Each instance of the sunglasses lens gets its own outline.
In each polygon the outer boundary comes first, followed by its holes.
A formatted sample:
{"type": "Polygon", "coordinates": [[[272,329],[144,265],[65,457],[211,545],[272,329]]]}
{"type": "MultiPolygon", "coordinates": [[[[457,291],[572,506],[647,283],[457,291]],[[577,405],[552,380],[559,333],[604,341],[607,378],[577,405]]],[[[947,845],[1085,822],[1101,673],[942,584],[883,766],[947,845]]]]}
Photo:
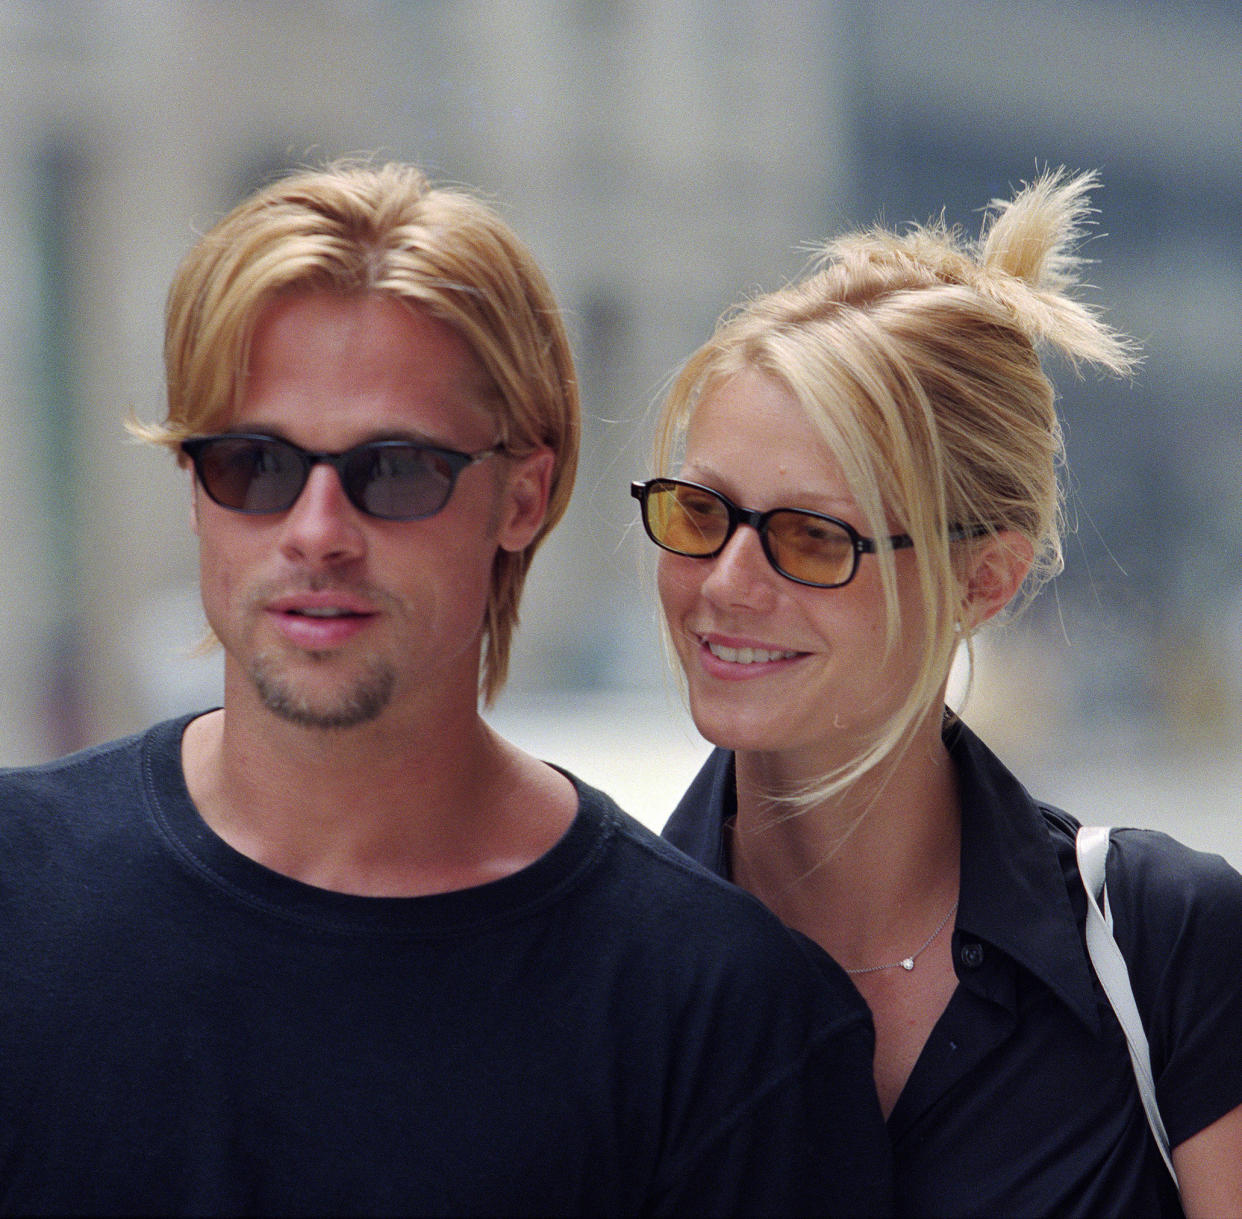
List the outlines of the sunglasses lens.
{"type": "Polygon", "coordinates": [[[412,520],[430,516],[443,509],[453,489],[460,463],[454,463],[445,453],[415,445],[395,442],[380,442],[361,447],[350,454],[344,473],[345,486],[352,501],[364,511],[376,517],[392,520],[412,520]]]}
{"type": "Polygon", "coordinates": [[[312,454],[278,438],[224,435],[185,442],[185,451],[192,455],[201,483],[214,501],[237,512],[272,515],[292,508],[306,484],[313,463],[323,461],[336,467],[347,495],[356,508],[378,518],[406,521],[428,517],[442,510],[451,494],[459,471],[478,457],[405,442],[383,441],[361,445],[341,455],[312,454]]]}
{"type": "Polygon", "coordinates": [[[707,490],[673,482],[657,482],[650,485],[645,501],[645,521],[651,536],[660,546],[679,554],[696,557],[714,554],[721,546],[729,532],[729,514],[725,502],[707,490]]]}
{"type": "Polygon", "coordinates": [[[200,479],[208,493],[217,503],[234,510],[251,513],[274,513],[286,510],[294,503],[305,484],[307,469],[296,450],[278,440],[220,437],[198,449],[196,463],[200,479]]]}
{"type": "Polygon", "coordinates": [[[794,510],[781,510],[773,513],[768,519],[766,533],[768,546],[778,570],[789,576],[812,584],[830,587],[847,583],[852,576],[858,558],[851,536],[837,524],[812,514],[794,510]]]}

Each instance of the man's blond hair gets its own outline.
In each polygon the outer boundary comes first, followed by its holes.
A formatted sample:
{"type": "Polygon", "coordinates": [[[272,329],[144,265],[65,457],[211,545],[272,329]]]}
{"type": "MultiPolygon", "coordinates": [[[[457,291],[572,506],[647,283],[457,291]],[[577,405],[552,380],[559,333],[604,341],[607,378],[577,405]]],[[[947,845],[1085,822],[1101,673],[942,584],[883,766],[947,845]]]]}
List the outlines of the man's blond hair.
{"type": "Polygon", "coordinates": [[[546,445],[555,456],[547,516],[537,537],[522,552],[497,552],[486,610],[480,693],[490,703],[505,681],[522,588],[536,548],[565,512],[575,476],[581,428],[577,387],[567,335],[549,285],[528,249],[493,209],[462,190],[433,187],[419,169],[398,163],[379,166],[342,163],[286,176],[242,202],[209,231],[186,256],[173,279],[167,303],[165,345],[168,417],[160,424],[131,423],[131,430],[146,440],[175,449],[184,438],[225,427],[239,400],[256,320],[275,296],[304,289],[389,296],[420,308],[453,327],[467,342],[496,389],[490,402],[506,452],[519,456],[546,445]]]}

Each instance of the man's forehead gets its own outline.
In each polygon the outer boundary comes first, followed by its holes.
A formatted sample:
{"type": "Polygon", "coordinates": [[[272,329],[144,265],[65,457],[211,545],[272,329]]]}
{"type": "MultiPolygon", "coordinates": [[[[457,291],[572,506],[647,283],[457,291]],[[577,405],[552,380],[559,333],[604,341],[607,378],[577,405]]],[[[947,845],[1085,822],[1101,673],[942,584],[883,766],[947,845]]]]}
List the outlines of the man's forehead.
{"type": "Polygon", "coordinates": [[[464,391],[471,401],[498,396],[498,391],[481,355],[457,327],[420,303],[380,293],[350,294],[316,290],[284,294],[268,302],[259,312],[252,330],[246,376],[248,382],[263,374],[269,364],[277,364],[285,372],[332,375],[342,373],[349,382],[363,382],[368,378],[404,376],[420,384],[442,384],[464,391]]]}

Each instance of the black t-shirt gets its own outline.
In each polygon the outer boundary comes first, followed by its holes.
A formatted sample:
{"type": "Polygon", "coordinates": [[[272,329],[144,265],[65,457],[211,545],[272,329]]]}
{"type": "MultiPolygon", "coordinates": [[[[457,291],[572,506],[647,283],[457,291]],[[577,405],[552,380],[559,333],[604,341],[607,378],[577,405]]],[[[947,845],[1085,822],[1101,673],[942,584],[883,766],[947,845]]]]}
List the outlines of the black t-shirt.
{"type": "MultiPolygon", "coordinates": [[[[1181,1214],[1177,1196],[1146,1123],[1122,1032],[1092,971],[1083,938],[1086,903],[1073,852],[1076,820],[1036,801],[960,721],[947,729],[946,742],[957,771],[963,814],[960,900],[952,942],[958,987],[929,1038],[887,1122],[896,1158],[899,1215],[1130,1216],[1181,1214]]],[[[1193,851],[1160,833],[1120,829],[1113,834],[1106,878],[1117,940],[1128,962],[1148,1038],[1162,1117],[1174,1146],[1242,1103],[1242,877],[1219,857],[1193,851]]],[[[664,829],[668,839],[724,877],[728,870],[722,826],[737,811],[732,753],[715,751],[664,829]]]]}
{"type": "Polygon", "coordinates": [[[647,832],[602,795],[579,784],[580,812],[562,840],[533,865],[490,885],[422,898],[365,898],[319,890],[270,871],[231,849],[200,820],[179,768],[182,720],[48,766],[0,774],[0,1212],[27,1214],[508,1214],[871,1213],[889,1205],[889,1153],[870,1078],[870,1019],[849,985],[757,905],[647,832]]]}

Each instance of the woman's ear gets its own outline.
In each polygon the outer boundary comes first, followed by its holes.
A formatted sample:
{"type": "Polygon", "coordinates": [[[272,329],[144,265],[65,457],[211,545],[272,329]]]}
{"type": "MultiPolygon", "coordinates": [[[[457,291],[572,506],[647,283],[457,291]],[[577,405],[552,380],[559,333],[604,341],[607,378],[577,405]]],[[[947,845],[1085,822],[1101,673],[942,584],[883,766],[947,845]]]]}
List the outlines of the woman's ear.
{"type": "Polygon", "coordinates": [[[536,537],[546,517],[555,460],[555,456],[551,449],[541,448],[533,453],[513,460],[506,482],[499,520],[497,540],[502,549],[513,552],[522,551],[536,537]]]}
{"type": "Polygon", "coordinates": [[[199,532],[198,495],[199,491],[197,479],[192,471],[189,482],[190,498],[190,525],[192,531],[196,536],[199,532]]]}
{"type": "Polygon", "coordinates": [[[1000,531],[970,545],[963,583],[964,591],[961,612],[963,627],[969,629],[978,627],[998,613],[1014,598],[1030,570],[1034,554],[1033,544],[1024,535],[1010,531],[1000,531]]]}

